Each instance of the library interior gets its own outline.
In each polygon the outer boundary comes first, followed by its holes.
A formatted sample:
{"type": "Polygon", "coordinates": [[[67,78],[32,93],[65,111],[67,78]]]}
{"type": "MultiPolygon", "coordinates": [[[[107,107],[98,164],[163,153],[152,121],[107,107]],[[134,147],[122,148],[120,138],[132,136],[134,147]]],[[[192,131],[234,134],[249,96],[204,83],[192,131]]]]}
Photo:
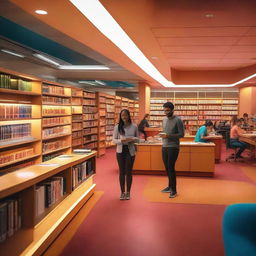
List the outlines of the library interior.
{"type": "Polygon", "coordinates": [[[133,1],[127,0],[64,0],[60,1],[40,0],[1,0],[0,7],[0,227],[0,254],[11,256],[45,255],[134,256],[200,256],[252,256],[256,255],[256,40],[256,1],[150,0],[133,1]]]}

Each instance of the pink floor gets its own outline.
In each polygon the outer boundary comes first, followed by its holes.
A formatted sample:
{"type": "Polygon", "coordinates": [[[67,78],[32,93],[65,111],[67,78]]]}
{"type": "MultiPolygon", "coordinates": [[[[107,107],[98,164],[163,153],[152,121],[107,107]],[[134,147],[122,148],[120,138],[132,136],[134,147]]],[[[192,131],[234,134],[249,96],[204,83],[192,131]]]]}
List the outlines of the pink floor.
{"type": "MultiPolygon", "coordinates": [[[[104,191],[103,195],[99,201],[79,228],[74,237],[62,252],[62,256],[78,255],[99,256],[115,255],[132,256],[142,255],[153,256],[218,256],[224,255],[221,228],[221,223],[225,205],[218,205],[154,203],[146,201],[143,197],[143,190],[147,182],[148,176],[138,175],[134,175],[132,191],[132,199],[129,201],[119,201],[119,195],[118,172],[114,149],[109,149],[106,155],[97,160],[97,173],[96,178],[97,190],[104,191]]],[[[223,161],[216,166],[216,174],[214,179],[220,179],[242,181],[250,182],[256,185],[254,181],[249,179],[239,168],[244,163],[227,163],[223,161]]]]}

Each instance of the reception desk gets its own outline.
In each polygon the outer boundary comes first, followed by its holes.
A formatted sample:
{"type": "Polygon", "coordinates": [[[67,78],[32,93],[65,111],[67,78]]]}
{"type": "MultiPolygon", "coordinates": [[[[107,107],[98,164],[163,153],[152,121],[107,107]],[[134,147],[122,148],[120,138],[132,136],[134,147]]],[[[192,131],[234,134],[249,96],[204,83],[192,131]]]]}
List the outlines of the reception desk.
{"type": "MultiPolygon", "coordinates": [[[[213,135],[209,137],[209,141],[214,143],[215,145],[215,163],[219,163],[221,159],[221,151],[222,147],[223,139],[222,135],[213,135]]],[[[195,137],[196,136],[191,135],[187,135],[179,140],[182,142],[194,141],[195,137]]]]}
{"type": "MultiPolygon", "coordinates": [[[[202,176],[213,176],[214,172],[215,158],[215,143],[206,143],[184,142],[180,142],[180,151],[179,156],[176,163],[176,167],[177,175],[202,176]]],[[[165,168],[162,159],[162,143],[138,143],[137,146],[137,151],[134,165],[133,169],[135,173],[160,174],[165,174],[165,168]]]]}

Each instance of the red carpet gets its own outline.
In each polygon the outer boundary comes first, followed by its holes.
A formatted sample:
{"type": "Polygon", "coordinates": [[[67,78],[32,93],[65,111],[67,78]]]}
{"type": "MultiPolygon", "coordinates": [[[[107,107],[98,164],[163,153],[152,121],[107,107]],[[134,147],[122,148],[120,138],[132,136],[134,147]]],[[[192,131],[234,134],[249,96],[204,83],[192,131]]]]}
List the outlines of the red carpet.
{"type": "MultiPolygon", "coordinates": [[[[134,256],[140,255],[155,256],[199,256],[203,255],[212,256],[220,256],[224,255],[221,229],[221,223],[225,205],[203,204],[168,203],[150,202],[145,199],[143,195],[145,187],[148,182],[149,176],[134,175],[132,191],[132,199],[129,201],[119,201],[119,190],[117,166],[115,156],[114,149],[109,149],[105,156],[97,160],[97,173],[96,178],[97,190],[101,190],[105,193],[91,211],[61,255],[66,256],[74,255],[103,256],[113,256],[117,255],[134,256]]],[[[222,163],[216,166],[216,174],[213,179],[240,181],[248,182],[251,185],[256,183],[239,168],[245,165],[238,163],[222,163]]]]}

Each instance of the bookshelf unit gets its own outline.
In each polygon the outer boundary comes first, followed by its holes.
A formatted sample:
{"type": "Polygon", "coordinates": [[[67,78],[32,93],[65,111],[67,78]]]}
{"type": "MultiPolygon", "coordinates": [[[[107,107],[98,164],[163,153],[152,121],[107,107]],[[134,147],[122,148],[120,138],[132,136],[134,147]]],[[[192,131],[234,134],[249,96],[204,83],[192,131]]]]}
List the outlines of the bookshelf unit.
{"type": "Polygon", "coordinates": [[[96,151],[89,154],[73,154],[65,157],[60,156],[40,164],[33,165],[5,175],[1,179],[0,197],[1,201],[0,207],[1,229],[1,241],[0,245],[1,255],[23,255],[41,255],[64,228],[88,199],[92,196],[95,189],[93,178],[96,168],[96,160],[95,162],[96,151]]]}
{"type": "MultiPolygon", "coordinates": [[[[196,97],[190,98],[181,98],[176,97],[176,93],[173,91],[173,97],[167,98],[151,98],[150,103],[150,124],[153,126],[162,126],[162,122],[164,115],[162,106],[165,102],[170,101],[174,103],[175,107],[175,114],[183,120],[187,135],[188,134],[194,135],[199,127],[204,124],[205,120],[208,119],[212,120],[214,122],[218,120],[230,120],[232,116],[238,114],[238,95],[230,97],[228,93],[222,92],[217,99],[217,97],[210,97],[206,93],[200,92],[196,93],[196,97]]],[[[180,92],[178,95],[180,96],[180,92]]]]}
{"type": "Polygon", "coordinates": [[[62,154],[66,154],[71,152],[71,136],[72,132],[71,119],[71,88],[64,86],[60,84],[50,83],[43,82],[42,87],[42,113],[43,123],[47,123],[48,120],[54,118],[58,118],[55,120],[59,120],[59,118],[63,118],[65,124],[59,125],[57,121],[56,124],[46,128],[43,124],[42,131],[42,149],[43,161],[46,161],[57,156],[62,154]]]}
{"type": "Polygon", "coordinates": [[[106,98],[105,94],[98,92],[97,93],[97,101],[99,117],[98,124],[98,156],[104,155],[106,150],[106,110],[106,98]]]}
{"type": "Polygon", "coordinates": [[[42,145],[41,142],[41,82],[34,80],[28,78],[22,74],[0,69],[0,148],[0,175],[6,173],[13,171],[20,168],[41,162],[42,145]]]}
{"type": "Polygon", "coordinates": [[[115,96],[115,123],[116,125],[119,121],[120,111],[121,113],[122,107],[122,98],[119,96],[115,96]]]}
{"type": "Polygon", "coordinates": [[[83,148],[83,90],[78,88],[71,88],[71,92],[72,96],[71,100],[72,108],[72,149],[81,148],[83,148]]]}
{"type": "Polygon", "coordinates": [[[113,134],[115,123],[115,96],[110,95],[106,94],[106,131],[106,147],[109,147],[114,146],[114,145],[112,141],[113,134]]]}
{"type": "Polygon", "coordinates": [[[95,92],[83,91],[83,146],[84,148],[97,149],[98,147],[98,141],[97,143],[98,137],[98,111],[96,94],[95,92]]]}

